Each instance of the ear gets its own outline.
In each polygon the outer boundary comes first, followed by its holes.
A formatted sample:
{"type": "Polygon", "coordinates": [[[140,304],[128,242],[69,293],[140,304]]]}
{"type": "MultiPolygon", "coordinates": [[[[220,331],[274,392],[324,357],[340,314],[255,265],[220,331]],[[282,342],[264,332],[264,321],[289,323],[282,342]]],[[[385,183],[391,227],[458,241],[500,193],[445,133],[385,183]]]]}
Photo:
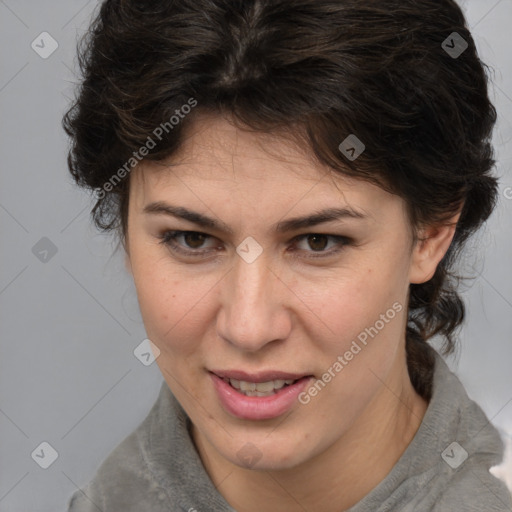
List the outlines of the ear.
{"type": "Polygon", "coordinates": [[[446,224],[429,226],[421,230],[412,252],[409,279],[410,283],[420,284],[426,282],[432,278],[436,270],[437,266],[444,256],[451,244],[460,215],[460,211],[446,224]]]}

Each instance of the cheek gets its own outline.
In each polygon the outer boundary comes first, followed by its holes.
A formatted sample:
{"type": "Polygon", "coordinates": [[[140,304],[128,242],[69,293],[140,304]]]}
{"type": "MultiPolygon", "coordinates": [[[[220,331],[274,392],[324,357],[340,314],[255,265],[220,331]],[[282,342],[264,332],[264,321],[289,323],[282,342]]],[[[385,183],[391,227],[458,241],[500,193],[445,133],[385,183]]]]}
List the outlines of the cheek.
{"type": "MultiPolygon", "coordinates": [[[[351,342],[380,319],[380,315],[386,313],[396,301],[403,305],[404,297],[404,289],[400,273],[390,268],[378,267],[374,266],[361,269],[352,269],[338,275],[324,280],[322,286],[302,283],[296,285],[297,296],[301,298],[305,306],[304,311],[311,320],[308,324],[312,340],[323,340],[324,349],[330,352],[342,353],[350,347],[351,342]]],[[[389,316],[395,317],[396,310],[392,310],[389,316]]],[[[380,321],[378,327],[382,326],[380,321]]]]}
{"type": "Polygon", "coordinates": [[[172,268],[164,262],[155,262],[138,266],[132,266],[142,318],[149,338],[160,347],[164,354],[179,353],[183,356],[194,352],[201,337],[201,329],[204,328],[208,293],[212,285],[205,281],[192,281],[180,275],[179,269],[172,268]]]}
{"type": "Polygon", "coordinates": [[[315,389],[313,385],[307,392],[313,403],[317,395],[321,395],[316,412],[325,419],[332,417],[332,410],[340,410],[338,428],[347,428],[348,424],[361,413],[369,402],[381,388],[393,366],[403,336],[404,316],[406,312],[404,290],[401,273],[392,268],[381,267],[352,274],[350,278],[334,281],[315,296],[310,296],[310,305],[321,320],[315,319],[315,325],[310,324],[309,340],[317,346],[322,374],[319,379],[325,383],[328,391],[324,394],[321,382],[315,389]]]}

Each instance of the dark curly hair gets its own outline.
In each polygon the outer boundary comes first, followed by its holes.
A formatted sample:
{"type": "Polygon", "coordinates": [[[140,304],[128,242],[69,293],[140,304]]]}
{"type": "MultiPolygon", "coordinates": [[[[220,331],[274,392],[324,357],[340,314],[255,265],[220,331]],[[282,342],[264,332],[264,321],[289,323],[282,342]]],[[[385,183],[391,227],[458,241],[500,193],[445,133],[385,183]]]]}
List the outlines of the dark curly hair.
{"type": "Polygon", "coordinates": [[[130,168],[143,158],[159,162],[179,150],[185,129],[200,113],[229,114],[239,128],[291,135],[301,147],[310,148],[312,157],[338,172],[372,182],[405,199],[413,232],[424,225],[445,223],[463,208],[451,245],[429,282],[410,285],[406,342],[408,371],[415,390],[426,399],[430,399],[434,360],[433,350],[426,341],[438,334],[444,341],[442,353],[449,354],[455,350],[455,334],[465,318],[465,306],[457,291],[459,278],[453,267],[466,241],[491,214],[497,199],[497,179],[490,174],[495,163],[490,141],[497,114],[488,97],[487,68],[480,60],[460,6],[451,0],[104,0],[90,28],[77,47],[82,76],[75,101],[63,118],[63,127],[72,140],[67,163],[76,183],[97,193],[91,216],[100,230],[114,231],[125,246],[130,168]],[[338,145],[351,133],[364,143],[365,151],[354,162],[341,153],[338,145]],[[449,48],[464,50],[460,55],[448,52],[449,48]]]}

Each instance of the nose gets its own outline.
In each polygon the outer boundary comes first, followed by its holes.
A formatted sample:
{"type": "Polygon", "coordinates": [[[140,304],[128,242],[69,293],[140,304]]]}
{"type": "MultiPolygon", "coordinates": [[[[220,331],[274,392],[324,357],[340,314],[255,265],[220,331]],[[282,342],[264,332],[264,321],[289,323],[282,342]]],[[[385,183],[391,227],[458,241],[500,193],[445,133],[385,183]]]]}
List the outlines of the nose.
{"type": "Polygon", "coordinates": [[[218,334],[229,343],[244,351],[253,352],[260,350],[270,343],[285,339],[289,336],[292,324],[290,305],[288,301],[292,292],[280,278],[278,270],[269,267],[268,262],[265,257],[261,256],[250,264],[238,257],[233,268],[222,282],[221,297],[221,306],[217,319],[218,334]]]}

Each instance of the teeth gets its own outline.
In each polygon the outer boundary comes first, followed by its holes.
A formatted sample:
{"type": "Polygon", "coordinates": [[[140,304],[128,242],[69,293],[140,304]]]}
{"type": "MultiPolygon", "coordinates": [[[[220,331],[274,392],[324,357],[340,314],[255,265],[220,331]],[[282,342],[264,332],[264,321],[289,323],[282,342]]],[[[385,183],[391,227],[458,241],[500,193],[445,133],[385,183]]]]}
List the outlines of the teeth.
{"type": "Polygon", "coordinates": [[[232,387],[238,390],[247,396],[269,396],[273,394],[278,390],[282,388],[286,385],[291,385],[294,381],[293,379],[288,379],[284,380],[280,379],[265,382],[257,383],[224,378],[225,381],[230,383],[232,387]]]}
{"type": "Polygon", "coordinates": [[[279,389],[283,386],[279,386],[273,381],[267,381],[269,382],[256,383],[255,385],[255,389],[256,391],[266,393],[275,389],[279,389]]]}
{"type": "Polygon", "coordinates": [[[253,383],[244,381],[240,381],[240,389],[243,391],[255,391],[256,389],[256,383],[253,383]]]}

